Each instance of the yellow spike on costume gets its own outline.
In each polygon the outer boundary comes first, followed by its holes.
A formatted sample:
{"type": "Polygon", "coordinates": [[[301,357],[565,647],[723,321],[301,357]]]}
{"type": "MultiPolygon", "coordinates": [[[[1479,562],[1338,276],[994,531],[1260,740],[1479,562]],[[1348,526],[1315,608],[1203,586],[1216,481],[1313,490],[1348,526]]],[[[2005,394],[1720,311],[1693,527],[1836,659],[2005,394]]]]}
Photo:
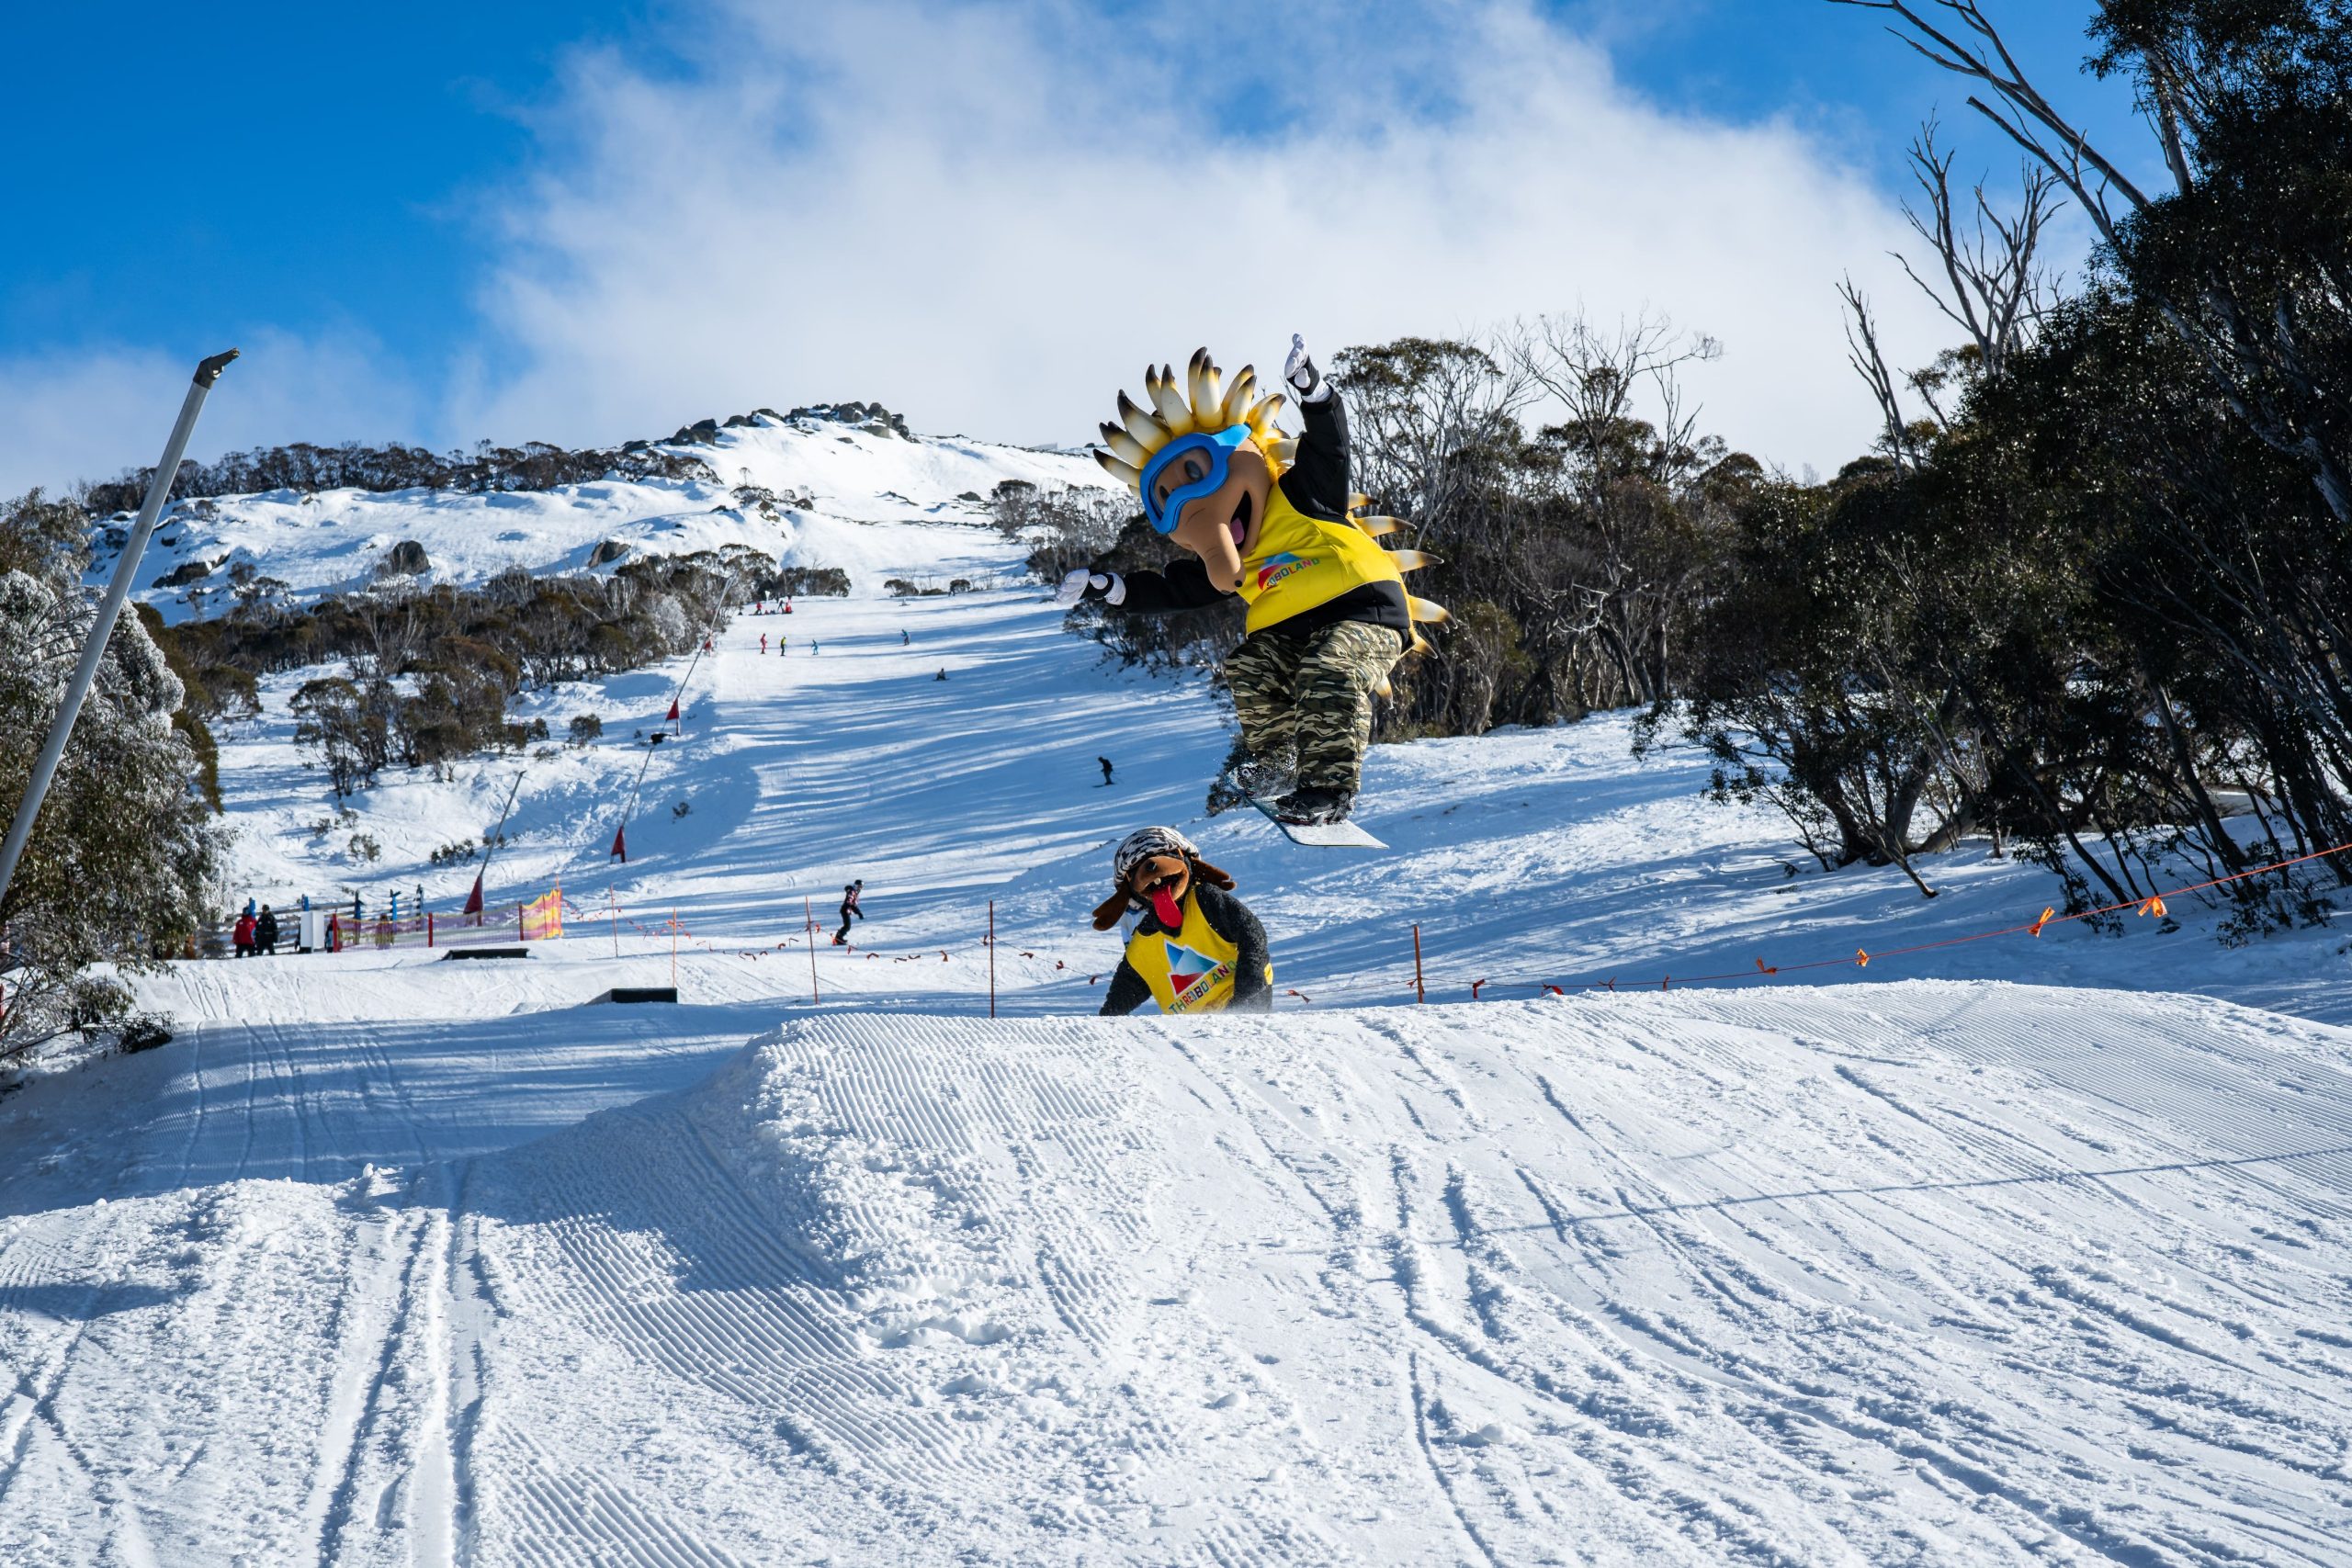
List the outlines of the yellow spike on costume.
{"type": "Polygon", "coordinates": [[[1245,366],[1227,390],[1219,415],[1221,429],[1246,422],[1250,409],[1257,398],[1257,381],[1254,367],[1245,366]]]}
{"type": "Polygon", "coordinates": [[[1149,459],[1150,452],[1122,426],[1106,423],[1102,427],[1104,446],[1122,460],[1139,471],[1149,459]]]}
{"type": "Polygon", "coordinates": [[[1413,632],[1413,641],[1408,651],[1408,656],[1426,653],[1433,650],[1433,646],[1416,627],[1413,632]]]}
{"type": "Polygon", "coordinates": [[[1351,513],[1362,512],[1371,504],[1371,497],[1361,493],[1351,493],[1348,499],[1347,511],[1351,513]]]}
{"type": "Polygon", "coordinates": [[[1383,537],[1399,531],[1404,525],[1402,520],[1387,516],[1358,517],[1351,519],[1364,533],[1375,538],[1383,537]]]}
{"type": "Polygon", "coordinates": [[[1187,389],[1196,424],[1202,429],[1222,429],[1223,425],[1216,423],[1221,417],[1224,400],[1220,372],[1211,360],[1206,348],[1197,349],[1188,368],[1187,389]]]}
{"type": "Polygon", "coordinates": [[[1433,602],[1417,597],[1408,596],[1408,612],[1413,622],[1442,626],[1450,619],[1450,614],[1443,606],[1433,602]]]}
{"type": "Polygon", "coordinates": [[[1373,690],[1379,696],[1385,699],[1392,698],[1394,694],[1390,678],[1386,675],[1383,675],[1373,690]]]}
{"type": "Polygon", "coordinates": [[[1139,407],[1122,390],[1118,397],[1118,409],[1121,422],[1128,432],[1148,452],[1154,452],[1172,438],[1172,434],[1157,414],[1139,407]]]}
{"type": "Polygon", "coordinates": [[[1299,443],[1296,438],[1284,438],[1274,441],[1267,454],[1276,465],[1286,468],[1295,462],[1299,443]]]}
{"type": "Polygon", "coordinates": [[[1097,449],[1093,455],[1099,465],[1114,478],[1131,488],[1139,485],[1140,469],[1106,451],[1097,449]]]}
{"type": "Polygon", "coordinates": [[[1195,421],[1190,405],[1176,384],[1172,370],[1164,370],[1162,376],[1148,387],[1153,404],[1174,438],[1192,433],[1195,426],[1195,421]]]}
{"type": "Polygon", "coordinates": [[[1275,421],[1285,402],[1282,393],[1270,394],[1261,400],[1250,410],[1246,418],[1256,434],[1265,440],[1280,439],[1275,428],[1275,421]]]}
{"type": "Polygon", "coordinates": [[[1427,566],[1442,564],[1440,558],[1416,549],[1404,548],[1391,551],[1388,556],[1400,573],[1412,571],[1427,566]]]}

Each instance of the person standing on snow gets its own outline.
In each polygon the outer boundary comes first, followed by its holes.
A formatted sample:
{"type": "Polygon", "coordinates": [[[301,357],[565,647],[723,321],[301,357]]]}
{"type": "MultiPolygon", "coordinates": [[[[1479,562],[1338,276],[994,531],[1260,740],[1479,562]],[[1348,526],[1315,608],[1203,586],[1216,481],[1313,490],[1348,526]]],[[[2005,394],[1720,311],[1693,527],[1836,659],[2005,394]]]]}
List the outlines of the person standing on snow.
{"type": "Polygon", "coordinates": [[[250,957],[253,953],[257,922],[254,915],[249,911],[242,913],[233,924],[232,933],[234,956],[240,959],[250,957]]]}
{"type": "Polygon", "coordinates": [[[1401,574],[1431,559],[1415,551],[1387,552],[1376,539],[1396,527],[1395,520],[1356,517],[1346,415],[1342,402],[1295,333],[1283,376],[1306,422],[1304,435],[1287,439],[1273,423],[1284,398],[1258,398],[1255,371],[1246,367],[1228,389],[1204,347],[1182,374],[1165,367],[1147,373],[1147,405],[1119,396],[1120,423],[1101,426],[1106,446],[1094,454],[1107,472],[1136,490],[1150,526],[1193,553],[1162,572],[1070,571],[1056,593],[1057,603],[1098,602],[1117,614],[1154,615],[1207,607],[1236,592],[1247,603],[1246,637],[1224,664],[1250,761],[1236,782],[1284,821],[1304,824],[1344,820],[1352,807],[1371,733],[1374,694],[1387,692],[1390,671],[1408,650],[1421,647],[1413,622],[1443,620],[1443,609],[1407,594],[1401,574]]]}
{"type": "Polygon", "coordinates": [[[274,955],[280,933],[278,919],[268,904],[264,904],[254,924],[253,938],[253,945],[256,953],[274,955]]]}
{"type": "Polygon", "coordinates": [[[767,636],[763,632],[760,638],[761,654],[764,657],[767,652],[768,643],[767,636]]]}
{"type": "Polygon", "coordinates": [[[1193,842],[1174,828],[1154,827],[1134,831],[1114,851],[1114,892],[1092,915],[1096,931],[1110,931],[1132,910],[1144,910],[1112,980],[1099,1014],[1125,1017],[1152,998],[1169,1014],[1226,1010],[1271,1011],[1272,1003],[1272,969],[1266,933],[1255,914],[1232,893],[1233,878],[1203,860],[1193,842]]]}
{"type": "Polygon", "coordinates": [[[1103,756],[1098,756],[1098,760],[1102,774],[1102,783],[1106,787],[1114,784],[1113,765],[1111,760],[1103,756]]]}
{"type": "Polygon", "coordinates": [[[854,920],[862,920],[864,917],[860,904],[863,879],[859,879],[845,886],[843,898],[840,907],[841,926],[832,938],[832,945],[845,945],[854,920]]]}

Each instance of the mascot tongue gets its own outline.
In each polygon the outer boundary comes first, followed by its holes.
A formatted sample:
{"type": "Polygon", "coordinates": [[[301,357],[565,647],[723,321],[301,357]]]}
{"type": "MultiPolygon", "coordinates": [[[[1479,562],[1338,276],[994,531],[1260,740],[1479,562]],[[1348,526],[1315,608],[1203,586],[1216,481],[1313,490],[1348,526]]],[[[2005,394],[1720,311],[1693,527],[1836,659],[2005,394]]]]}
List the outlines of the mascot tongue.
{"type": "Polygon", "coordinates": [[[1162,886],[1152,889],[1148,896],[1151,907],[1159,922],[1170,931],[1180,929],[1182,922],[1182,907],[1167,886],[1162,886]]]}

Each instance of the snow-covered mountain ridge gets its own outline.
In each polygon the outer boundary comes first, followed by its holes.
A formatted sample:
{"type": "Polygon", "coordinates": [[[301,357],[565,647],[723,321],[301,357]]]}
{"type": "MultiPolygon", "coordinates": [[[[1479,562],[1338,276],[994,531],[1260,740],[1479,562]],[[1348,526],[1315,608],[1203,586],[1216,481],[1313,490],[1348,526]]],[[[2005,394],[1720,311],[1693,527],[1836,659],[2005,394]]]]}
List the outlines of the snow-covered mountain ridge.
{"type": "MultiPolygon", "coordinates": [[[[1103,474],[1084,456],[904,434],[904,421],[873,406],[855,403],[741,415],[687,427],[660,449],[701,461],[712,479],[611,479],[538,491],[287,491],[184,500],[168,509],[142,561],[133,592],[171,622],[223,612],[235,603],[239,577],[276,580],[278,602],[294,604],[378,584],[394,547],[413,542],[427,560],[421,581],[477,587],[504,570],[570,574],[609,569],[628,558],[749,546],[789,565],[836,565],[854,571],[874,557],[832,530],[820,547],[804,541],[810,527],[831,523],[982,522],[988,492],[1005,479],[1099,488],[1103,474]]],[[[110,575],[124,534],[118,521],[101,526],[89,581],[96,586],[110,575]]]]}

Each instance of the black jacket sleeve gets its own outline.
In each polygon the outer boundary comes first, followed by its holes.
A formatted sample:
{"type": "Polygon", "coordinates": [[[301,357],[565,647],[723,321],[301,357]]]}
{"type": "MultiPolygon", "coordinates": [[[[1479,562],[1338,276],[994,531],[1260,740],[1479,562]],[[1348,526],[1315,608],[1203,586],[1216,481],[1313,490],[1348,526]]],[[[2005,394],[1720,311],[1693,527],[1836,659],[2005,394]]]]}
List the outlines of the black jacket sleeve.
{"type": "Polygon", "coordinates": [[[1238,897],[1222,889],[1201,885],[1196,891],[1199,907],[1211,927],[1238,949],[1235,964],[1235,990],[1228,1010],[1270,1011],[1272,1004],[1272,989],[1266,975],[1271,962],[1269,942],[1261,922],[1238,897]]]}
{"type": "Polygon", "coordinates": [[[1123,957],[1113,977],[1098,1016],[1128,1016],[1151,997],[1148,985],[1130,963],[1123,957]]]}
{"type": "Polygon", "coordinates": [[[1204,567],[1198,559],[1189,558],[1171,562],[1164,570],[1122,574],[1125,591],[1122,604],[1107,607],[1119,614],[1151,615],[1170,614],[1210,606],[1226,597],[1210,581],[1204,567]]]}
{"type": "Polygon", "coordinates": [[[1283,474],[1281,483],[1285,495],[1302,513],[1333,521],[1345,515],[1351,485],[1351,458],[1347,416],[1340,394],[1335,389],[1321,401],[1297,403],[1306,425],[1292,468],[1283,474]]]}

